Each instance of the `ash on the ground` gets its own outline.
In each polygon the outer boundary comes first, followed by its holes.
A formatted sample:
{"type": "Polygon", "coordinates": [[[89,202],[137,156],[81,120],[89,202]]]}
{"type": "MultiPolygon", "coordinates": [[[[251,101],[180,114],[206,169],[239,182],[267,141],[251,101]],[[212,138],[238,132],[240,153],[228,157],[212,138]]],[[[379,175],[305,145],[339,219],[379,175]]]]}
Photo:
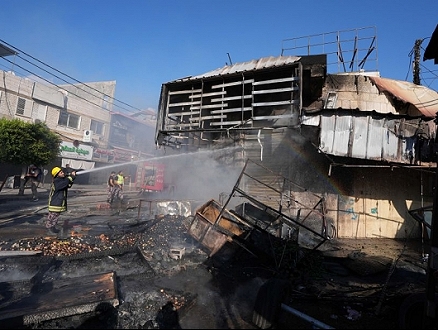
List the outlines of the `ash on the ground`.
{"type": "MultiPolygon", "coordinates": [[[[32,251],[42,251],[42,256],[0,258],[2,282],[26,283],[35,273],[35,267],[45,263],[51,263],[40,279],[41,283],[107,272],[116,272],[119,306],[102,305],[93,312],[26,325],[27,328],[41,329],[80,328],[116,328],[120,329],[145,328],[228,328],[253,329],[257,328],[252,319],[259,289],[271,278],[288,279],[291,289],[288,303],[299,310],[336,328],[362,329],[383,328],[397,328],[399,306],[403,297],[424,287],[424,273],[418,272],[411,258],[397,258],[397,267],[392,267],[394,258],[357,255],[353,258],[325,258],[317,251],[310,252],[303,249],[289,250],[284,245],[278,252],[278,260],[259,260],[242,248],[213,257],[187,233],[187,218],[176,216],[166,216],[145,221],[131,222],[127,225],[108,225],[108,230],[104,233],[94,236],[73,232],[64,238],[40,237],[15,241],[0,242],[1,250],[32,251]],[[171,249],[180,249],[185,252],[180,259],[171,254],[171,249]],[[377,274],[370,272],[377,269],[377,274]]],[[[290,324],[298,324],[296,318],[292,321],[283,315],[275,326],[279,328],[288,328],[290,324]]],[[[7,299],[1,299],[0,309],[8,305],[7,299]]],[[[382,251],[379,244],[374,250],[382,251]]]]}
{"type": "MultiPolygon", "coordinates": [[[[188,235],[185,225],[186,218],[170,216],[118,228],[114,227],[110,233],[93,236],[75,234],[66,238],[40,237],[0,243],[2,250],[29,251],[42,251],[42,256],[0,258],[2,281],[26,281],[35,274],[36,259],[42,260],[36,264],[50,263],[50,268],[46,270],[40,279],[42,283],[108,272],[116,272],[119,306],[100,305],[94,312],[44,321],[34,324],[24,325],[24,327],[37,329],[82,328],[117,328],[121,329],[142,328],[181,328],[181,321],[188,327],[199,327],[210,328],[223,327],[254,328],[250,321],[252,304],[258,287],[262,283],[261,279],[251,284],[248,293],[236,288],[237,274],[229,273],[228,285],[218,285],[214,277],[218,274],[217,267],[208,256],[207,251],[188,235]],[[171,252],[174,248],[183,252],[182,257],[176,257],[171,252]],[[239,313],[237,306],[245,308],[239,313]],[[215,308],[208,306],[214,302],[215,308]]],[[[250,279],[246,273],[240,275],[246,283],[250,279]]],[[[7,306],[7,301],[0,301],[0,308],[7,306]]]]}

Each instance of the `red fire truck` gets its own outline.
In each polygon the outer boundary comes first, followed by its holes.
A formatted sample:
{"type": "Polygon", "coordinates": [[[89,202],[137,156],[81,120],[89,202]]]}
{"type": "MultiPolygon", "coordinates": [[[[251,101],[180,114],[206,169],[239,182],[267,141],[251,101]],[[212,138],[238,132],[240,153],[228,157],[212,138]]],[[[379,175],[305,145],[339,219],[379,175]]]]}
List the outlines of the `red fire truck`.
{"type": "Polygon", "coordinates": [[[137,169],[136,188],[142,192],[156,192],[163,191],[164,187],[164,165],[154,162],[147,161],[138,164],[137,169]]]}

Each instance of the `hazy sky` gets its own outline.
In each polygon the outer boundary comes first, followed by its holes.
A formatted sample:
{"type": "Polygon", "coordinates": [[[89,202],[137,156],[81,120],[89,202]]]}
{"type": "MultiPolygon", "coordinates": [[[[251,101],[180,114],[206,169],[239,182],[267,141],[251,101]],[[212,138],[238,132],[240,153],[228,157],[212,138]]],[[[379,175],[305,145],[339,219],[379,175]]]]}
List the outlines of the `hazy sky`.
{"type": "MultiPolygon", "coordinates": [[[[27,54],[80,82],[117,81],[115,98],[137,109],[158,108],[161,84],[187,76],[200,74],[222,67],[228,63],[244,62],[268,56],[279,56],[285,39],[367,27],[376,27],[378,69],[382,77],[394,79],[412,81],[412,49],[417,39],[425,39],[422,44],[423,52],[438,22],[438,0],[358,1],[323,0],[315,1],[271,0],[170,0],[166,1],[160,0],[1,0],[0,41],[12,45],[22,54],[27,54]]],[[[433,60],[421,60],[422,84],[438,90],[438,65],[434,65],[433,60]]],[[[0,70],[11,70],[12,63],[0,59],[0,70]]],[[[14,66],[17,75],[31,75],[24,70],[14,66]]],[[[28,63],[26,68],[34,74],[38,71],[28,63]]],[[[56,81],[47,73],[45,79],[56,81]]]]}

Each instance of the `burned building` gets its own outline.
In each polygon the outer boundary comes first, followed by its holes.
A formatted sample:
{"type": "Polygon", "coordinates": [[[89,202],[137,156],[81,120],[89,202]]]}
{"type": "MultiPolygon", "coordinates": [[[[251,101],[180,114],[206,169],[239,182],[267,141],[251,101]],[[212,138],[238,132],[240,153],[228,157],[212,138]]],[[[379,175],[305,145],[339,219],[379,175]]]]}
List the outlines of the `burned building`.
{"type": "MultiPolygon", "coordinates": [[[[238,206],[242,201],[242,196],[256,202],[263,209],[269,208],[292,219],[327,238],[395,238],[418,237],[420,233],[418,222],[412,218],[408,211],[432,202],[436,143],[435,114],[438,110],[437,93],[425,87],[406,82],[383,78],[376,72],[355,72],[327,74],[327,55],[269,57],[230,65],[199,75],[187,77],[162,84],[156,131],[156,143],[168,153],[189,153],[201,150],[214,150],[215,158],[233,169],[243,169],[236,188],[229,187],[229,204],[235,196],[239,200],[229,206],[238,206]]],[[[184,177],[184,172],[194,168],[179,168],[179,175],[184,177]]],[[[278,231],[283,236],[290,225],[278,231]]]]}

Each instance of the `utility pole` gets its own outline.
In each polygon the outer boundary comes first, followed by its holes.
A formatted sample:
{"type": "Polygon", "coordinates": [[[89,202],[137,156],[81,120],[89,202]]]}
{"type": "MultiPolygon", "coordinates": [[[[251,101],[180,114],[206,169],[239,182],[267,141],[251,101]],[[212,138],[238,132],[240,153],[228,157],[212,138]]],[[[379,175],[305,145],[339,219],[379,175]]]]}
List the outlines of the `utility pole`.
{"type": "MultiPolygon", "coordinates": [[[[425,315],[425,319],[423,323],[423,329],[432,329],[431,326],[435,325],[437,317],[436,313],[437,309],[436,294],[436,287],[438,276],[438,163],[437,163],[433,204],[433,211],[431,223],[431,237],[430,239],[431,245],[428,258],[428,266],[426,274],[426,292],[425,315]]],[[[437,123],[437,117],[434,122],[437,123]]]]}
{"type": "Polygon", "coordinates": [[[414,48],[414,52],[413,71],[413,83],[417,85],[421,85],[420,78],[420,50],[423,39],[417,39],[415,42],[414,48]]]}

